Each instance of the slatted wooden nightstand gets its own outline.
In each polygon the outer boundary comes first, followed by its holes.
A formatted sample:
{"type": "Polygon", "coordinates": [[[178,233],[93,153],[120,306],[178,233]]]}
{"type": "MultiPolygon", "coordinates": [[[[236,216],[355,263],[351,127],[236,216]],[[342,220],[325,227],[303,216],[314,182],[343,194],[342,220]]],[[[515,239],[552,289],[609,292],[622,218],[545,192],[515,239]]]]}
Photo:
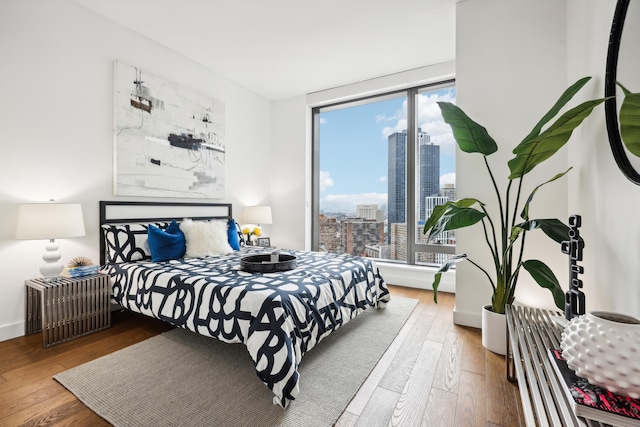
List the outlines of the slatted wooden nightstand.
{"type": "Polygon", "coordinates": [[[111,291],[108,276],[103,274],[94,274],[77,278],[69,278],[61,277],[55,281],[48,281],[43,278],[38,278],[25,281],[26,296],[25,325],[25,335],[42,331],[43,347],[46,348],[94,332],[110,327],[111,321],[110,301],[111,291]]]}

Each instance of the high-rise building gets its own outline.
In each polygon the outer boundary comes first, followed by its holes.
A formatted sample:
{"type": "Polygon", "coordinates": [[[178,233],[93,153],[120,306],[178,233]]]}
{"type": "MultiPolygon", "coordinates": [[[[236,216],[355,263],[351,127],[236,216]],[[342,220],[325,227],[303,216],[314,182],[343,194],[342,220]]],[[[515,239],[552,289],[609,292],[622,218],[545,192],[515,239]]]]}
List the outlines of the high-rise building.
{"type": "Polygon", "coordinates": [[[335,253],[340,252],[340,224],[335,217],[328,217],[324,215],[320,215],[319,222],[320,245],[319,250],[323,252],[328,252],[335,253]]]}
{"type": "Polygon", "coordinates": [[[356,216],[360,218],[367,219],[375,220],[379,222],[384,222],[385,215],[383,210],[379,209],[379,205],[369,204],[358,204],[357,207],[357,212],[356,216]]]}
{"type": "Polygon", "coordinates": [[[455,201],[456,199],[456,195],[455,184],[449,183],[448,184],[444,184],[442,188],[440,190],[440,196],[445,197],[446,197],[448,201],[455,201]]]}
{"type": "Polygon", "coordinates": [[[425,209],[425,198],[433,196],[439,196],[440,184],[439,186],[440,168],[440,146],[432,144],[428,134],[418,131],[418,143],[419,150],[418,154],[419,174],[419,187],[418,192],[420,205],[418,215],[418,221],[424,221],[427,217],[425,209]]]}
{"type": "Polygon", "coordinates": [[[388,138],[388,194],[388,230],[387,237],[390,243],[392,224],[403,223],[406,221],[406,146],[407,134],[405,129],[403,132],[390,134],[388,138]]]}
{"type": "MultiPolygon", "coordinates": [[[[388,231],[387,235],[390,243],[392,223],[406,223],[406,194],[407,132],[406,130],[388,135],[388,231]]],[[[418,166],[419,170],[418,195],[418,204],[417,221],[425,221],[425,210],[424,201],[426,197],[439,195],[440,155],[439,146],[430,142],[430,136],[419,129],[417,134],[418,140],[418,166]]]]}
{"type": "Polygon", "coordinates": [[[395,223],[389,224],[390,246],[390,255],[392,260],[403,261],[407,261],[407,230],[406,223],[395,223]]]}
{"type": "Polygon", "coordinates": [[[382,259],[390,259],[390,245],[365,245],[365,255],[366,257],[382,259]]]}
{"type": "Polygon", "coordinates": [[[367,252],[366,247],[369,245],[382,245],[384,242],[384,223],[373,220],[367,220],[360,218],[348,218],[341,222],[340,226],[341,232],[341,244],[344,249],[344,252],[352,255],[365,256],[367,252]]]}

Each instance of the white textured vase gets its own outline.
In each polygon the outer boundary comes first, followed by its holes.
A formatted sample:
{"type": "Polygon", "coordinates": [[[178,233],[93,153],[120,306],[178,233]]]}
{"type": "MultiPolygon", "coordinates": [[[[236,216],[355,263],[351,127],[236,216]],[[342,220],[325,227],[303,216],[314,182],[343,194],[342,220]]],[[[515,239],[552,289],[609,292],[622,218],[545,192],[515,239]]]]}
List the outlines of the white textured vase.
{"type": "Polygon", "coordinates": [[[497,313],[491,311],[491,304],[483,306],[482,312],[482,343],[484,347],[493,352],[500,355],[506,355],[506,336],[507,332],[506,323],[506,315],[497,313]]]}
{"type": "Polygon", "coordinates": [[[574,318],[566,325],[562,334],[561,345],[563,357],[567,360],[568,365],[581,377],[585,378],[591,383],[605,388],[613,392],[634,398],[640,398],[640,321],[632,317],[615,313],[601,311],[589,313],[574,318]]]}

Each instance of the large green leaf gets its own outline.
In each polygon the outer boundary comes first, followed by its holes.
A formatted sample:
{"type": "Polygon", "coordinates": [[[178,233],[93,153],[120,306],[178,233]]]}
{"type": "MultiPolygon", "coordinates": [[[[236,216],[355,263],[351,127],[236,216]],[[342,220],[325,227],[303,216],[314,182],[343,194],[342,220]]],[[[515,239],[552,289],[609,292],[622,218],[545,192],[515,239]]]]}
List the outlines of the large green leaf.
{"type": "Polygon", "coordinates": [[[557,243],[561,243],[569,239],[569,227],[557,219],[538,219],[537,221],[540,225],[540,227],[545,234],[557,243]]]}
{"type": "Polygon", "coordinates": [[[537,186],[531,193],[528,198],[520,215],[523,220],[529,220],[529,206],[533,199],[539,188],[560,178],[569,172],[573,168],[571,167],[564,172],[557,174],[549,180],[537,186]]]}
{"type": "Polygon", "coordinates": [[[560,310],[564,311],[565,305],[565,295],[556,277],[549,267],[539,260],[528,260],[523,263],[523,266],[541,287],[549,289],[553,296],[555,304],[560,310]]]}
{"type": "Polygon", "coordinates": [[[510,179],[518,178],[527,173],[540,163],[547,159],[564,146],[570,137],[573,130],[580,125],[585,118],[589,115],[595,107],[604,101],[604,99],[598,99],[585,102],[564,113],[557,121],[541,134],[530,140],[521,142],[513,151],[517,156],[508,163],[511,170],[510,179]]]}
{"type": "Polygon", "coordinates": [[[436,205],[432,211],[432,212],[428,219],[426,220],[423,231],[423,234],[427,234],[430,229],[435,226],[451,204],[452,202],[449,201],[442,205],[436,205]]]}
{"type": "Polygon", "coordinates": [[[534,127],[530,133],[524,138],[523,142],[528,141],[538,136],[543,126],[556,116],[560,111],[573,97],[592,77],[584,77],[565,90],[565,91],[559,98],[553,106],[534,127]]]}
{"type": "Polygon", "coordinates": [[[480,125],[467,116],[459,107],[449,102],[438,102],[444,121],[451,126],[453,135],[459,147],[463,152],[472,153],[480,153],[487,156],[497,151],[498,148],[496,143],[484,127],[480,125]]]}
{"type": "Polygon", "coordinates": [[[447,272],[450,268],[452,266],[458,262],[468,258],[466,254],[459,254],[448,258],[445,262],[435,274],[433,284],[432,282],[432,287],[434,291],[434,302],[437,303],[437,293],[442,274],[442,273],[447,272]]]}
{"type": "Polygon", "coordinates": [[[430,241],[445,231],[455,230],[473,225],[482,220],[486,215],[485,213],[476,209],[468,207],[459,207],[454,204],[450,204],[434,225],[428,230],[428,235],[425,229],[425,234],[427,234],[427,240],[430,241]]]}
{"type": "Polygon", "coordinates": [[[632,93],[630,90],[629,90],[619,82],[616,82],[616,85],[620,87],[625,95],[625,96],[632,93]]]}
{"type": "Polygon", "coordinates": [[[539,135],[532,139],[521,142],[513,151],[516,156],[508,162],[511,173],[508,178],[513,179],[520,178],[529,172],[535,167],[550,157],[566,144],[575,128],[579,126],[585,118],[589,116],[593,109],[604,101],[604,99],[598,99],[585,102],[570,110],[565,113],[559,118],[547,129],[539,135]]]}
{"type": "Polygon", "coordinates": [[[461,208],[453,204],[447,211],[446,215],[448,219],[443,231],[448,231],[466,227],[473,225],[482,220],[486,215],[485,213],[473,208],[461,208]]]}
{"type": "Polygon", "coordinates": [[[619,117],[621,138],[627,150],[636,156],[640,156],[640,93],[628,93],[624,98],[620,110],[619,117]]]}
{"type": "Polygon", "coordinates": [[[536,229],[540,229],[549,237],[558,243],[568,240],[569,227],[557,219],[534,219],[518,224],[513,227],[511,240],[514,240],[521,230],[530,231],[536,229]]]}
{"type": "Polygon", "coordinates": [[[455,205],[459,207],[469,207],[476,203],[482,205],[482,202],[476,199],[472,198],[467,198],[454,201],[449,201],[441,205],[436,205],[432,212],[432,213],[425,223],[423,231],[423,234],[427,234],[429,229],[431,229],[438,221],[451,205],[455,205]]]}

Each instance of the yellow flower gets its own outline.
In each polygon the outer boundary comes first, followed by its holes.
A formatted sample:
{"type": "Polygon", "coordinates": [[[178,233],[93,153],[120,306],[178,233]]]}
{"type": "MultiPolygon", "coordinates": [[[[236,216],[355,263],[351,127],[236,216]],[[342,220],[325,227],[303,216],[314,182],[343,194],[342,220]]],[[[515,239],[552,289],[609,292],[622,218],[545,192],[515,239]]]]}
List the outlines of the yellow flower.
{"type": "Polygon", "coordinates": [[[242,234],[248,235],[252,232],[251,231],[248,227],[244,227],[243,229],[242,227],[242,234]]]}
{"type": "Polygon", "coordinates": [[[261,229],[259,227],[255,227],[257,228],[254,228],[253,233],[254,234],[257,236],[260,236],[261,234],[261,229]]]}

